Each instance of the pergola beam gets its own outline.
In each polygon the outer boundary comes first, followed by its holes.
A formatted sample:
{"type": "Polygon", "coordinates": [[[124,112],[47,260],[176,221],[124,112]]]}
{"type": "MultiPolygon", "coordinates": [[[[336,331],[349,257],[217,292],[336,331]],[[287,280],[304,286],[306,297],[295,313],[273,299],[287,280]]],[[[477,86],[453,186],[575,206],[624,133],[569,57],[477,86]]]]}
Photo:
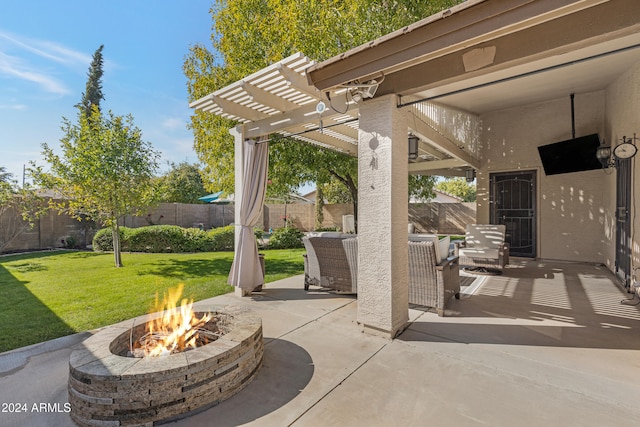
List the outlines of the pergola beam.
{"type": "MultiPolygon", "coordinates": [[[[245,106],[241,104],[230,101],[215,95],[211,94],[211,98],[215,104],[221,108],[227,114],[247,120],[254,121],[264,119],[270,115],[245,106]]],[[[203,110],[207,111],[208,107],[204,107],[203,110]]]]}
{"type": "Polygon", "coordinates": [[[480,161],[462,148],[439,133],[432,127],[422,120],[422,118],[410,112],[407,113],[413,115],[413,119],[411,126],[418,135],[427,140],[440,150],[452,157],[453,157],[462,161],[476,169],[480,169],[480,161]]]}
{"type": "Polygon", "coordinates": [[[445,156],[445,154],[435,148],[428,143],[424,141],[421,140],[419,144],[419,152],[424,152],[434,157],[439,160],[443,159],[445,156]]]}
{"type": "Polygon", "coordinates": [[[276,67],[284,77],[290,84],[293,87],[297,90],[313,98],[323,98],[322,93],[317,90],[314,86],[309,85],[307,79],[300,74],[285,65],[280,63],[276,67]]]}
{"type": "Polygon", "coordinates": [[[420,172],[425,172],[421,174],[431,174],[427,172],[445,169],[464,167],[468,164],[461,160],[457,159],[446,159],[444,160],[427,161],[410,163],[409,162],[408,169],[410,173],[420,174],[420,172]]]}
{"type": "Polygon", "coordinates": [[[252,97],[254,101],[277,110],[281,113],[283,112],[297,107],[297,105],[281,97],[275,95],[256,86],[243,81],[240,86],[252,97]]]}
{"type": "Polygon", "coordinates": [[[345,116],[328,109],[321,116],[316,110],[316,105],[312,105],[308,104],[285,113],[276,114],[263,119],[254,121],[245,125],[245,129],[246,137],[251,138],[283,131],[294,133],[290,128],[314,121],[318,123],[322,117],[323,122],[327,123],[333,118],[337,116],[345,116]]]}

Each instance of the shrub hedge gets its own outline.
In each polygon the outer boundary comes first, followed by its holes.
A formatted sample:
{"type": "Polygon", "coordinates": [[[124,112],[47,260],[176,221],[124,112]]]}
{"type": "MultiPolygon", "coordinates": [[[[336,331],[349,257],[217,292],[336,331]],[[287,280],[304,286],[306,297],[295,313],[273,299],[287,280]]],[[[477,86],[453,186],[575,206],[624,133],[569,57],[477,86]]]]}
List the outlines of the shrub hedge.
{"type": "Polygon", "coordinates": [[[303,248],[304,246],[302,239],[304,234],[303,232],[296,228],[281,228],[274,230],[270,237],[268,247],[270,249],[284,249],[303,248]]]}
{"type": "MultiPolygon", "coordinates": [[[[151,253],[172,252],[205,252],[234,250],[234,226],[222,227],[206,231],[195,228],[185,228],[173,225],[155,225],[136,228],[119,227],[120,233],[121,250],[128,252],[147,252],[151,253]]],[[[113,251],[112,230],[107,228],[98,231],[93,240],[93,250],[98,251],[113,251]]]]}

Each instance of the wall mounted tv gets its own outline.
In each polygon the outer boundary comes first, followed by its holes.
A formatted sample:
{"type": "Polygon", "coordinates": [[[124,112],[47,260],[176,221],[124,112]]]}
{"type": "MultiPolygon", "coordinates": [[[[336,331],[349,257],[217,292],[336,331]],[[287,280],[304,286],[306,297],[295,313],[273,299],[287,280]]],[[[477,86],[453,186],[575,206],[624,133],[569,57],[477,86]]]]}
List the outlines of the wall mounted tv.
{"type": "Polygon", "coordinates": [[[589,135],[538,147],[540,157],[546,175],[551,175],[601,169],[602,165],[599,161],[596,156],[597,149],[600,145],[600,140],[598,134],[589,135]]]}

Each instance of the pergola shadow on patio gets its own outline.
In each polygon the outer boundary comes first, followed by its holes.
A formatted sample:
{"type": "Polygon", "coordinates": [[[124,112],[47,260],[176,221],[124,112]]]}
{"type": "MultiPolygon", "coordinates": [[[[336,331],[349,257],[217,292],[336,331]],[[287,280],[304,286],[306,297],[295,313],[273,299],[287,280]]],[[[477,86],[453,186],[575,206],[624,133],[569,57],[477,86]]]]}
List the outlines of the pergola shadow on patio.
{"type": "MultiPolygon", "coordinates": [[[[265,350],[263,364],[254,381],[236,395],[203,412],[174,422],[170,426],[318,426],[461,425],[636,426],[640,411],[632,402],[640,394],[639,345],[636,332],[640,307],[619,304],[626,295],[606,267],[582,263],[514,259],[502,276],[478,277],[474,293],[453,301],[448,318],[414,307],[409,310],[410,326],[394,340],[363,333],[356,320],[359,301],[352,295],[341,295],[314,288],[305,293],[302,275],[268,283],[264,291],[241,299],[230,293],[195,303],[195,309],[229,305],[246,307],[262,318],[265,350]]],[[[0,354],[0,389],[11,390],[12,402],[66,403],[69,355],[74,348],[81,348],[87,332],[0,354]]],[[[74,426],[68,413],[0,413],[2,426],[42,425],[63,427],[74,426]]]]}
{"type": "Polygon", "coordinates": [[[625,305],[620,302],[629,297],[616,282],[614,276],[603,266],[589,264],[512,258],[510,266],[504,270],[504,275],[487,277],[474,294],[453,303],[447,317],[442,319],[431,316],[421,316],[413,321],[408,331],[400,336],[400,340],[447,341],[471,344],[499,344],[511,346],[530,346],[633,350],[640,350],[640,342],[630,336],[640,320],[640,306],[625,305]]]}
{"type": "Polygon", "coordinates": [[[339,424],[352,426],[421,425],[483,425],[505,426],[510,425],[584,426],[633,425],[640,412],[624,401],[640,392],[640,372],[632,368],[637,365],[640,345],[635,338],[635,328],[640,317],[640,307],[619,304],[627,295],[605,267],[592,264],[521,259],[515,258],[502,276],[481,276],[471,285],[476,291],[454,300],[446,318],[414,305],[409,311],[410,326],[393,341],[361,333],[356,321],[357,300],[352,296],[334,294],[312,287],[308,293],[302,290],[302,277],[293,278],[267,285],[266,292],[241,300],[264,314],[266,337],[273,335],[273,308],[296,314],[316,312],[316,319],[303,325],[287,324],[288,331],[276,333],[277,340],[265,342],[266,355],[272,345],[274,357],[288,357],[275,351],[284,341],[299,347],[309,356],[305,360],[314,367],[312,377],[291,401],[275,400],[273,384],[288,389],[286,378],[309,375],[308,367],[293,360],[268,360],[253,384],[235,398],[178,425],[203,425],[214,416],[220,416],[221,426],[247,422],[252,425],[283,425],[306,426],[339,424]]]}

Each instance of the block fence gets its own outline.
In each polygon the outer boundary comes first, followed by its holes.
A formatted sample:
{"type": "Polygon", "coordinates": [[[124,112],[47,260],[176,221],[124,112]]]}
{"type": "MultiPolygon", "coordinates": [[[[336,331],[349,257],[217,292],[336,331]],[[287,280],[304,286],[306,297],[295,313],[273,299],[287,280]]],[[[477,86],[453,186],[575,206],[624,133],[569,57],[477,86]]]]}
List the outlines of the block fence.
{"type": "MultiPolygon", "coordinates": [[[[234,222],[235,205],[161,203],[158,207],[151,209],[147,215],[137,216],[127,216],[120,221],[120,225],[133,228],[150,225],[166,224],[207,229],[230,225],[234,222]]],[[[65,247],[65,243],[71,238],[81,246],[89,245],[98,227],[91,221],[79,221],[66,215],[50,212],[38,221],[33,229],[26,229],[11,242],[3,252],[65,247]]],[[[415,225],[416,232],[446,234],[464,234],[466,224],[476,222],[476,203],[439,203],[410,204],[408,221],[415,225]]],[[[311,204],[267,204],[264,209],[262,221],[257,225],[265,230],[281,228],[287,222],[304,231],[315,230],[315,206],[311,204]]],[[[353,214],[353,206],[349,204],[333,204],[324,206],[323,228],[342,227],[342,215],[353,214]]],[[[21,220],[8,213],[0,217],[0,227],[4,227],[11,221],[16,222],[21,220]]]]}

